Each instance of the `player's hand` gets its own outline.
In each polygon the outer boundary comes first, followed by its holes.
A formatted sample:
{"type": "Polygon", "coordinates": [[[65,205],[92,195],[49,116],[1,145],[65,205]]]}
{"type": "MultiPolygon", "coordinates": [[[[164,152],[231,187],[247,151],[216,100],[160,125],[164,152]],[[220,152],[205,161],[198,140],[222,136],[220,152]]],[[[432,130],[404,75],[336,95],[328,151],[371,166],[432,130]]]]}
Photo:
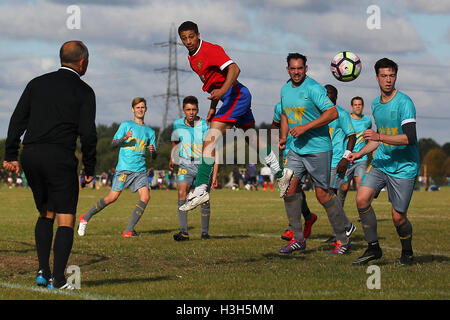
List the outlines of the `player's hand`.
{"type": "Polygon", "coordinates": [[[129,130],[124,137],[125,141],[126,140],[131,137],[133,133],[132,130],[129,130]]]}
{"type": "Polygon", "coordinates": [[[207,98],[210,100],[220,100],[225,93],[222,89],[214,89],[213,91],[212,89],[210,96],[207,98]]]}
{"type": "Polygon", "coordinates": [[[304,127],[305,126],[300,125],[291,129],[289,132],[294,138],[296,138],[302,135],[307,131],[304,127]]]}
{"type": "Polygon", "coordinates": [[[18,174],[20,170],[20,166],[18,161],[4,161],[3,164],[3,166],[7,171],[14,172],[17,174],[18,174]]]}
{"type": "Polygon", "coordinates": [[[347,156],[347,160],[351,162],[352,163],[356,160],[360,158],[361,156],[359,152],[355,152],[357,153],[351,153],[347,156]]]}
{"type": "Polygon", "coordinates": [[[284,138],[280,137],[279,140],[279,149],[281,150],[285,150],[286,146],[287,138],[284,138]]]}
{"type": "Polygon", "coordinates": [[[174,169],[174,163],[172,159],[170,159],[169,164],[169,169],[173,171],[174,169]]]}
{"type": "Polygon", "coordinates": [[[91,183],[93,181],[94,177],[95,176],[86,176],[85,174],[84,178],[84,182],[87,184],[91,183]]]}
{"type": "Polygon", "coordinates": [[[346,158],[342,158],[338,164],[336,169],[337,173],[345,173],[348,167],[348,162],[349,162],[346,158]]]}
{"type": "Polygon", "coordinates": [[[210,108],[206,117],[207,124],[210,125],[211,122],[215,115],[216,111],[215,109],[211,108],[210,108]]]}
{"type": "Polygon", "coordinates": [[[363,134],[364,139],[367,140],[379,141],[380,136],[379,133],[378,133],[371,129],[368,129],[364,131],[363,134]]]}
{"type": "Polygon", "coordinates": [[[219,186],[217,176],[213,176],[212,183],[212,188],[216,189],[219,186]]]}
{"type": "Polygon", "coordinates": [[[153,153],[154,152],[156,152],[156,150],[153,144],[150,144],[148,147],[149,151],[153,153]]]}

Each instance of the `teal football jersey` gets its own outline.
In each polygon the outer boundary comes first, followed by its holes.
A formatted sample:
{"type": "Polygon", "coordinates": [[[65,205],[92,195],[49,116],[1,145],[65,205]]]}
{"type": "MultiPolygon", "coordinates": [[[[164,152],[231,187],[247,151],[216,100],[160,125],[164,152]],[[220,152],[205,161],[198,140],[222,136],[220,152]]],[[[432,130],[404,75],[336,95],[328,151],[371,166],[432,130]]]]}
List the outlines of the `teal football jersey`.
{"type": "MultiPolygon", "coordinates": [[[[399,146],[382,143],[377,149],[372,162],[374,166],[389,175],[400,178],[415,178],[420,172],[420,165],[418,147],[418,143],[411,145],[403,145],[399,146]]],[[[403,134],[402,125],[409,122],[416,122],[416,112],[415,107],[411,99],[406,95],[398,90],[393,99],[386,103],[380,103],[380,97],[375,98],[372,104],[372,113],[379,133],[385,135],[394,135],[403,134]]]]}
{"type": "Polygon", "coordinates": [[[175,120],[173,126],[172,141],[180,141],[181,144],[180,149],[179,156],[184,158],[191,159],[200,159],[201,157],[203,146],[203,141],[207,132],[209,128],[205,119],[201,119],[196,123],[194,127],[185,124],[185,117],[175,120]]]}
{"type": "MultiPolygon", "coordinates": [[[[274,109],[274,115],[273,120],[279,123],[281,122],[281,112],[282,114],[281,102],[278,102],[274,109]]],[[[288,134],[286,144],[285,150],[284,148],[283,153],[283,159],[286,159],[287,153],[289,152],[293,139],[292,135],[288,134]]]]}
{"type": "Polygon", "coordinates": [[[339,114],[338,118],[334,120],[328,124],[329,129],[329,133],[332,141],[333,150],[331,167],[335,169],[342,158],[346,149],[346,145],[347,141],[346,138],[350,135],[355,133],[351,120],[350,115],[347,111],[340,106],[336,105],[339,114]]]}
{"type": "MultiPolygon", "coordinates": [[[[312,78],[306,77],[302,84],[295,89],[290,81],[281,88],[281,96],[282,112],[286,115],[289,124],[289,128],[291,128],[308,123],[320,117],[322,113],[334,106],[327,94],[326,89],[312,78]]],[[[324,126],[309,130],[304,134],[294,139],[291,145],[291,149],[300,155],[325,152],[331,151],[332,149],[328,126],[324,126]]]]}
{"type": "Polygon", "coordinates": [[[120,147],[118,163],[116,167],[116,171],[120,171],[125,170],[135,172],[146,171],[145,160],[145,154],[148,146],[152,144],[156,151],[155,135],[155,131],[146,125],[140,125],[132,121],[124,121],[119,127],[113,138],[116,139],[122,139],[130,129],[133,133],[132,136],[122,143],[121,147],[120,147]]]}
{"type": "MultiPolygon", "coordinates": [[[[366,141],[363,136],[363,132],[368,129],[372,129],[372,123],[371,119],[367,116],[362,114],[362,118],[358,120],[351,117],[350,116],[352,123],[353,127],[356,133],[356,143],[353,152],[357,152],[359,151],[366,145],[366,141]]],[[[355,162],[359,162],[368,160],[367,154],[361,158],[355,161],[355,162]]]]}

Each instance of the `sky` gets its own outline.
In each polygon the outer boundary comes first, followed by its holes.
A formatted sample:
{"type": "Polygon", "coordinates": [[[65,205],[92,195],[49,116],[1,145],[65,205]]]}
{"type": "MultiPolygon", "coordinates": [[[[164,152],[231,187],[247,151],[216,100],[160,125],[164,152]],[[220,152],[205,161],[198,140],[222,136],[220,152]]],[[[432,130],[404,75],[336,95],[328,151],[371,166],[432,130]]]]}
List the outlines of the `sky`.
{"type": "MultiPolygon", "coordinates": [[[[175,30],[183,21],[190,20],[198,23],[201,39],[221,45],[242,70],[238,80],[248,87],[252,95],[252,108],[257,124],[272,122],[274,105],[280,100],[280,89],[289,77],[286,71],[286,55],[291,52],[298,52],[308,56],[308,75],[322,84],[333,84],[338,90],[338,104],[348,111],[352,96],[362,96],[365,101],[365,114],[371,116],[371,101],[380,94],[373,67],[378,59],[386,57],[395,61],[399,66],[396,88],[410,96],[416,106],[418,138],[431,138],[442,145],[450,140],[450,0],[328,0],[219,0],[215,1],[197,0],[126,0],[34,0],[24,1],[0,0],[0,119],[0,139],[6,138],[10,117],[27,83],[35,77],[59,69],[59,50],[64,41],[81,39],[89,48],[89,69],[83,78],[96,92],[97,110],[96,123],[106,125],[132,119],[131,100],[138,95],[147,99],[149,110],[146,116],[146,123],[154,128],[162,125],[168,87],[169,46],[160,44],[168,43],[172,26],[175,30]],[[353,82],[339,82],[330,73],[330,63],[335,54],[341,51],[352,51],[360,57],[362,64],[362,74],[353,82]]],[[[177,36],[176,59],[178,71],[178,91],[180,96],[194,95],[199,98],[200,116],[205,116],[209,108],[208,94],[201,90],[202,83],[196,74],[191,70],[187,60],[187,52],[177,36]]],[[[179,117],[177,102],[173,97],[169,102],[169,123],[179,117]]],[[[176,81],[171,77],[174,91],[176,81]]]]}

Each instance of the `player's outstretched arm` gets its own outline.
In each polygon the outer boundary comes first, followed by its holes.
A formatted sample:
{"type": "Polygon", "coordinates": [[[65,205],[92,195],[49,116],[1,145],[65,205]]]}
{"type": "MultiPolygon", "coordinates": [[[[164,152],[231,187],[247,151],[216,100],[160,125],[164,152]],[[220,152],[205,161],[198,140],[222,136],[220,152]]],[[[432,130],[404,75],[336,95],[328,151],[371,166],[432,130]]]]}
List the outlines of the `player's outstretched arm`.
{"type": "Polygon", "coordinates": [[[225,69],[227,73],[225,81],[220,89],[215,89],[211,91],[211,95],[207,98],[210,100],[220,100],[222,97],[228,90],[237,80],[238,77],[240,73],[240,69],[237,65],[236,63],[233,63],[228,66],[225,69]]]}
{"type": "Polygon", "coordinates": [[[369,153],[370,153],[376,150],[380,144],[380,142],[379,141],[369,140],[365,146],[358,152],[354,153],[350,153],[347,157],[347,159],[351,162],[353,162],[358,159],[369,153]]]}
{"type": "Polygon", "coordinates": [[[342,158],[339,162],[337,166],[337,171],[338,173],[342,173],[346,172],[348,163],[349,161],[347,158],[353,149],[356,143],[356,134],[352,134],[348,136],[348,140],[346,150],[342,158]]]}
{"type": "Polygon", "coordinates": [[[286,148],[287,136],[289,133],[289,126],[288,121],[286,115],[282,113],[281,115],[280,130],[279,146],[280,150],[284,150],[286,148]]]}
{"type": "Polygon", "coordinates": [[[296,138],[301,135],[310,130],[313,129],[327,125],[334,120],[338,118],[338,112],[335,106],[333,106],[321,114],[321,116],[314,120],[305,124],[306,125],[300,125],[295,127],[290,130],[291,135],[295,138],[296,138]]]}

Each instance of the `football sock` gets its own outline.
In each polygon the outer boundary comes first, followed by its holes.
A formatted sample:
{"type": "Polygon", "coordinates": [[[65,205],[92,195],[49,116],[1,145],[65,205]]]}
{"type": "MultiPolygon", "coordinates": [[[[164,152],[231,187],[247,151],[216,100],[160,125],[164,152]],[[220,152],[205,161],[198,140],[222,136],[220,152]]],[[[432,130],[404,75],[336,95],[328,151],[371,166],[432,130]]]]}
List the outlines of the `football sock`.
{"type": "Polygon", "coordinates": [[[55,235],[54,246],[53,250],[54,254],[53,276],[55,285],[58,287],[65,284],[66,280],[64,274],[67,263],[72,249],[74,232],[73,228],[65,226],[60,226],[62,227],[58,227],[55,235]]]}
{"type": "MultiPolygon", "coordinates": [[[[187,211],[184,211],[178,210],[178,218],[180,229],[181,232],[188,233],[188,215],[187,211]]],[[[178,200],[178,208],[186,203],[186,200],[178,200]]]]}
{"type": "Polygon", "coordinates": [[[358,211],[366,242],[370,243],[378,241],[377,230],[377,221],[375,213],[372,207],[370,206],[367,208],[358,208],[358,211]]]}
{"type": "Polygon", "coordinates": [[[341,241],[342,244],[347,244],[348,239],[345,233],[345,224],[346,218],[345,213],[341,206],[340,202],[335,195],[332,195],[330,200],[324,203],[323,206],[327,213],[328,218],[332,227],[333,232],[336,236],[336,240],[341,241]]]}
{"type": "Polygon", "coordinates": [[[142,216],[147,204],[147,203],[144,202],[139,200],[134,209],[133,210],[131,218],[125,230],[125,233],[131,232],[133,231],[135,226],[138,222],[141,217],[142,216]]]}
{"type": "Polygon", "coordinates": [[[208,233],[209,229],[210,215],[210,203],[208,202],[201,205],[201,222],[202,228],[201,232],[204,233],[208,233]]]}
{"type": "Polygon", "coordinates": [[[398,234],[399,235],[402,247],[402,251],[407,252],[412,254],[412,232],[413,232],[411,223],[407,218],[406,220],[403,224],[399,226],[395,226],[398,234]]]}
{"type": "Polygon", "coordinates": [[[301,190],[302,202],[302,214],[305,220],[310,220],[312,217],[311,213],[306,201],[306,196],[303,190],[301,190]]]}
{"type": "Polygon", "coordinates": [[[263,156],[264,161],[270,168],[272,172],[276,177],[277,178],[281,178],[282,174],[282,170],[280,167],[279,160],[276,156],[271,149],[271,146],[268,144],[264,151],[260,151],[263,156]]]}
{"type": "Polygon", "coordinates": [[[53,238],[53,229],[54,219],[50,219],[43,217],[39,217],[36,224],[35,229],[35,239],[36,247],[38,258],[39,266],[39,270],[43,270],[43,271],[46,276],[51,276],[49,261],[51,249],[53,238]]]}
{"type": "Polygon", "coordinates": [[[197,187],[204,184],[208,184],[209,183],[213,168],[215,160],[215,158],[207,157],[203,157],[198,169],[197,175],[196,176],[194,185],[197,187]]]}
{"type": "Polygon", "coordinates": [[[337,195],[339,199],[341,202],[341,206],[344,207],[344,205],[346,197],[348,191],[344,191],[340,189],[338,189],[338,191],[337,195]]]}
{"type": "Polygon", "coordinates": [[[106,204],[103,197],[84,215],[83,219],[87,222],[91,219],[93,215],[94,215],[106,207],[106,204]]]}
{"type": "Polygon", "coordinates": [[[302,231],[301,214],[300,213],[302,209],[301,207],[302,201],[300,192],[295,194],[284,198],[285,209],[287,214],[288,220],[294,234],[294,239],[301,241],[305,240],[302,231]]]}

